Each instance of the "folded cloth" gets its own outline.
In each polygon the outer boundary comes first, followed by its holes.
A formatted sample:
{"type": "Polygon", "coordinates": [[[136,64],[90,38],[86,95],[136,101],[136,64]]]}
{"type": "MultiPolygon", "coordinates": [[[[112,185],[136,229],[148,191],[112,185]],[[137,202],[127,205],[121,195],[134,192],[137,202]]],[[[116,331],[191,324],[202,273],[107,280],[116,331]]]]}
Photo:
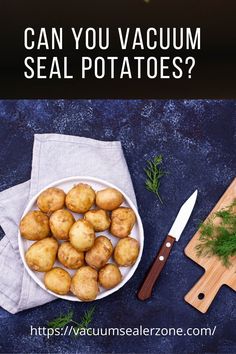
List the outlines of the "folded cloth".
{"type": "Polygon", "coordinates": [[[100,178],[112,183],[123,190],[136,205],[136,201],[131,179],[122,150],[121,143],[117,141],[113,142],[105,142],[86,138],[55,134],[34,135],[33,158],[31,176],[31,180],[8,189],[0,193],[0,224],[5,234],[0,243],[0,306],[11,313],[16,313],[20,311],[44,304],[55,299],[55,297],[40,288],[28,274],[24,267],[20,257],[17,238],[18,230],[18,226],[23,212],[29,200],[43,188],[55,181],[67,177],[80,175],[100,178]]]}

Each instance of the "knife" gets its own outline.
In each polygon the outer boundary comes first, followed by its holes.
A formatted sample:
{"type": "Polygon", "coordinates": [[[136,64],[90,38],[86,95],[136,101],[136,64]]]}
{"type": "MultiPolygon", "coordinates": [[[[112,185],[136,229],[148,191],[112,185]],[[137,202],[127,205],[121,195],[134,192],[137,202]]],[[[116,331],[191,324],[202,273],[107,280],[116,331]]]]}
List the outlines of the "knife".
{"type": "Polygon", "coordinates": [[[177,216],[174,222],[157,255],[155,260],[150,269],[137,295],[140,300],[145,300],[151,297],[153,287],[161,272],[169,256],[175,241],[178,241],[189,219],[195,204],[197,197],[198,191],[196,190],[182,206],[179,211],[177,216]]]}

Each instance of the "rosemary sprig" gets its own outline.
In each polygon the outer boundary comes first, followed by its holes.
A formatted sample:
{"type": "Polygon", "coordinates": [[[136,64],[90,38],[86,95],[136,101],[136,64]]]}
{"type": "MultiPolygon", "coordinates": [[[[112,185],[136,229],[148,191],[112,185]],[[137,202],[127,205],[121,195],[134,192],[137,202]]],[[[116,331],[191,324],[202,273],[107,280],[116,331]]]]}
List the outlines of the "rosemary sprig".
{"type": "Polygon", "coordinates": [[[162,199],[159,192],[160,184],[160,179],[167,173],[165,172],[164,172],[160,166],[163,162],[163,158],[162,155],[158,155],[153,158],[153,160],[148,160],[147,162],[147,166],[144,170],[146,174],[147,177],[145,182],[145,186],[147,190],[153,193],[157,196],[161,203],[163,203],[162,199]]]}
{"type": "Polygon", "coordinates": [[[217,212],[206,222],[200,225],[200,243],[196,247],[197,255],[202,257],[207,256],[216,255],[222,260],[223,264],[227,267],[231,265],[229,258],[232,256],[236,255],[236,217],[235,213],[236,199],[231,205],[217,212]],[[217,217],[219,221],[216,223],[214,222],[217,217]]]}

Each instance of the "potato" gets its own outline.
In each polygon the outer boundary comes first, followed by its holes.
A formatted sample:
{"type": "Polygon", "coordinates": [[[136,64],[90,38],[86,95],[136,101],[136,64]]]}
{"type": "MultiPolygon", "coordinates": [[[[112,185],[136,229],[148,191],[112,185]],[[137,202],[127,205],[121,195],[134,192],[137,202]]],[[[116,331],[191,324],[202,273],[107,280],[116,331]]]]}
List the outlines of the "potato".
{"type": "Polygon", "coordinates": [[[75,221],[74,217],[68,210],[64,209],[62,209],[55,211],[50,217],[49,222],[52,233],[54,237],[60,240],[65,240],[69,239],[69,231],[75,221]]]}
{"type": "Polygon", "coordinates": [[[68,272],[61,268],[57,267],[56,267],[45,273],[44,281],[46,288],[57,294],[64,295],[68,293],[70,289],[71,283],[71,278],[68,272]]]}
{"type": "Polygon", "coordinates": [[[92,188],[92,187],[87,184],[80,183],[72,188],[68,193],[66,197],[66,204],[67,208],[74,212],[80,213],[84,213],[88,211],[92,206],[94,204],[95,198],[95,192],[92,188]]]}
{"type": "Polygon", "coordinates": [[[87,251],[93,246],[95,238],[95,233],[92,225],[87,221],[83,219],[79,219],[74,223],[69,232],[69,238],[72,245],[72,246],[76,248],[76,250],[83,252],[87,251]]]}
{"type": "Polygon", "coordinates": [[[77,269],[82,266],[84,265],[84,253],[76,250],[71,244],[70,242],[64,242],[59,246],[58,253],[58,260],[66,267],[72,269],[77,269]]]}
{"type": "Polygon", "coordinates": [[[103,288],[108,289],[110,289],[114,287],[120,283],[122,279],[122,276],[120,271],[116,264],[109,263],[111,264],[106,264],[99,272],[99,282],[103,288]]]}
{"type": "Polygon", "coordinates": [[[81,300],[84,301],[91,301],[95,300],[98,294],[99,290],[98,283],[97,278],[98,280],[98,275],[97,271],[89,266],[84,266],[80,268],[76,271],[76,272],[72,279],[71,286],[71,292],[81,300]]]}
{"type": "Polygon", "coordinates": [[[51,213],[55,211],[63,208],[65,201],[65,195],[64,191],[58,188],[52,187],[51,187],[42,192],[39,196],[37,200],[37,205],[40,210],[46,213],[51,213]]]}
{"type": "Polygon", "coordinates": [[[120,240],[119,241],[116,246],[114,252],[114,259],[117,264],[121,266],[130,266],[134,264],[139,254],[139,242],[135,239],[131,237],[127,237],[120,240]]]}
{"type": "Polygon", "coordinates": [[[107,188],[97,192],[96,197],[96,205],[100,208],[105,210],[109,210],[109,211],[113,210],[117,208],[121,205],[124,200],[124,198],[122,194],[117,190],[113,188],[107,188]]]}
{"type": "Polygon", "coordinates": [[[58,244],[56,240],[52,237],[48,237],[36,242],[32,245],[30,246],[25,255],[25,258],[28,265],[31,269],[40,272],[45,272],[51,270],[55,262],[58,248],[58,244]]]}
{"type": "Polygon", "coordinates": [[[40,211],[38,211],[34,210],[27,213],[22,219],[19,226],[20,230],[21,236],[29,240],[40,240],[50,235],[49,221],[47,215],[46,215],[40,211]]]}
{"type": "Polygon", "coordinates": [[[122,238],[129,236],[130,233],[136,221],[136,217],[135,214],[131,208],[120,207],[112,212],[111,217],[111,224],[110,231],[113,235],[117,237],[122,238]]]}
{"type": "Polygon", "coordinates": [[[104,266],[107,262],[111,256],[113,251],[113,247],[111,242],[107,237],[103,236],[98,236],[95,240],[93,247],[86,253],[85,258],[86,263],[93,268],[98,269],[104,266]]]}
{"type": "Polygon", "coordinates": [[[97,209],[99,210],[91,210],[85,213],[84,218],[86,220],[90,222],[96,232],[99,232],[107,230],[110,226],[111,221],[109,216],[107,212],[101,209],[97,209]]]}

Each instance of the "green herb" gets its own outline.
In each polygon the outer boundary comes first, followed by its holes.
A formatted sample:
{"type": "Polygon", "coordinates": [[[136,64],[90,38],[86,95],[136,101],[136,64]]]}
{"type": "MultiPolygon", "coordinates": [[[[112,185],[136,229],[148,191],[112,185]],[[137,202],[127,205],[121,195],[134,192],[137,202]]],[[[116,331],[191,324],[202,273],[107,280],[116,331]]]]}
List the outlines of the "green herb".
{"type": "Polygon", "coordinates": [[[66,325],[72,321],[73,315],[73,311],[69,311],[66,315],[61,315],[53,320],[49,322],[48,323],[48,327],[53,328],[62,328],[66,325]]]}
{"type": "Polygon", "coordinates": [[[58,317],[49,322],[48,323],[48,327],[53,328],[62,328],[68,324],[70,323],[75,324],[73,333],[77,336],[78,336],[81,329],[86,329],[91,322],[92,321],[95,310],[95,306],[94,306],[89,309],[85,311],[83,317],[79,320],[81,321],[77,322],[73,319],[74,315],[74,313],[72,310],[67,313],[68,314],[62,315],[58,317]]]}
{"type": "Polygon", "coordinates": [[[196,246],[197,254],[199,256],[206,256],[215,255],[219,257],[222,261],[225,266],[229,266],[231,264],[229,260],[230,257],[236,255],[236,217],[235,213],[236,199],[231,205],[217,212],[206,222],[200,225],[200,232],[201,234],[199,240],[202,242],[196,246]]]}
{"type": "Polygon", "coordinates": [[[161,166],[163,162],[163,160],[162,155],[158,155],[153,158],[153,160],[148,160],[147,162],[147,166],[144,170],[146,174],[147,177],[145,182],[145,186],[147,190],[155,194],[159,199],[161,203],[163,203],[162,199],[160,196],[159,190],[160,186],[160,181],[162,177],[166,174],[162,169],[161,166]]]}
{"type": "Polygon", "coordinates": [[[79,323],[75,321],[71,321],[74,322],[76,324],[74,334],[75,332],[75,336],[79,335],[80,330],[83,329],[87,329],[89,324],[90,324],[93,318],[93,317],[95,310],[95,306],[89,309],[90,310],[85,311],[84,315],[80,321],[79,323]]]}

